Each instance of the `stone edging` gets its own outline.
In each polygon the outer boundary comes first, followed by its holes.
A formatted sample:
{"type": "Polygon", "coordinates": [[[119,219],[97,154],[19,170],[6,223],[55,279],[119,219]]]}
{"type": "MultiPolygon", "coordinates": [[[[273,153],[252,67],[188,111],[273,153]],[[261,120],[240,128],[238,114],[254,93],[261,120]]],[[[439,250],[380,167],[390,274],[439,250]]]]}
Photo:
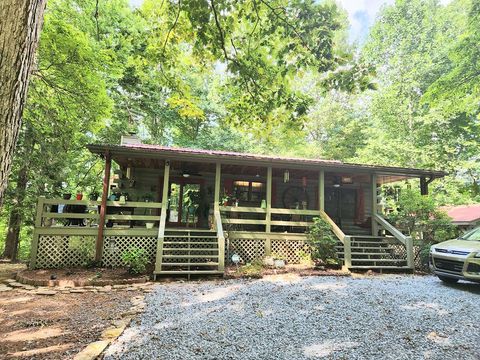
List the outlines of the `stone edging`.
{"type": "Polygon", "coordinates": [[[98,358],[105,351],[108,346],[120,336],[129,325],[134,316],[144,311],[145,305],[144,296],[140,295],[131,298],[132,307],[122,314],[122,319],[113,322],[113,326],[106,329],[102,332],[100,340],[93,342],[88,345],[74,357],[74,360],[93,360],[98,358]]]}
{"type": "Polygon", "coordinates": [[[54,287],[61,286],[65,284],[70,287],[98,286],[117,285],[124,285],[145,283],[149,280],[148,276],[138,278],[122,279],[97,279],[75,280],[39,280],[30,278],[25,276],[22,272],[18,272],[15,277],[15,280],[20,283],[33,286],[54,287]]]}
{"type": "Polygon", "coordinates": [[[145,293],[151,292],[153,284],[152,282],[147,282],[132,284],[123,284],[99,286],[86,286],[82,287],[64,286],[52,287],[44,286],[38,287],[17,282],[15,279],[8,279],[3,281],[5,282],[0,284],[0,293],[15,290],[19,292],[26,293],[33,295],[48,295],[52,296],[56,294],[81,293],[91,292],[96,293],[107,293],[119,291],[141,291],[145,293]]]}

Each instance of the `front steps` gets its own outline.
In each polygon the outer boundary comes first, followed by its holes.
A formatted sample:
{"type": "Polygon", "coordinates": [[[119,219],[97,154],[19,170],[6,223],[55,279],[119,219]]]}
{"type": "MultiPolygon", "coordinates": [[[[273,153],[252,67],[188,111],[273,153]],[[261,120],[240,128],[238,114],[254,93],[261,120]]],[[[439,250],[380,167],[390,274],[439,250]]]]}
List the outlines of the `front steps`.
{"type": "Polygon", "coordinates": [[[189,280],[192,275],[223,275],[223,270],[219,270],[219,254],[217,234],[213,231],[204,229],[166,229],[164,237],[161,264],[160,269],[156,269],[155,276],[168,275],[185,275],[189,280]]]}
{"type": "MultiPolygon", "coordinates": [[[[400,254],[396,253],[395,249],[389,245],[392,238],[386,237],[352,235],[351,240],[351,264],[350,270],[366,270],[370,269],[385,270],[409,270],[405,257],[400,254]]],[[[339,257],[343,262],[344,258],[343,244],[340,243],[337,247],[339,257]]]]}

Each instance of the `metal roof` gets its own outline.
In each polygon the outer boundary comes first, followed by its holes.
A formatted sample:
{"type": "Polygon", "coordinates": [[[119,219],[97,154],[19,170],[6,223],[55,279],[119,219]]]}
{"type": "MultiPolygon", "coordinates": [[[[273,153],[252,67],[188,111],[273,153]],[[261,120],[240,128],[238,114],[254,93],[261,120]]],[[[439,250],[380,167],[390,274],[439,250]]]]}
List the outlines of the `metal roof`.
{"type": "Polygon", "coordinates": [[[291,157],[286,157],[225,151],[170,147],[158,145],[142,144],[115,145],[107,144],[90,144],[86,146],[92,153],[103,155],[108,150],[111,154],[113,159],[120,156],[135,157],[140,157],[145,156],[170,160],[195,161],[202,161],[226,163],[232,163],[246,165],[260,165],[278,167],[290,166],[295,168],[322,169],[353,170],[392,175],[424,176],[438,178],[447,175],[445,172],[425,169],[383,166],[363,164],[347,163],[336,160],[314,159],[291,157]]]}

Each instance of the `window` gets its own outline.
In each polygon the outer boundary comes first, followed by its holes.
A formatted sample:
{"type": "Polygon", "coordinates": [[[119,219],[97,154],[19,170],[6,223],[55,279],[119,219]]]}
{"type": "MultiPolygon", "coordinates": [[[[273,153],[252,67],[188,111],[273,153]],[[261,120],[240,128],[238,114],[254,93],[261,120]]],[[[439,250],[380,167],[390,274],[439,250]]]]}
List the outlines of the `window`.
{"type": "Polygon", "coordinates": [[[249,181],[234,181],[233,185],[234,189],[233,193],[236,198],[241,202],[251,202],[260,203],[264,199],[266,195],[265,184],[261,182],[249,181]]]}

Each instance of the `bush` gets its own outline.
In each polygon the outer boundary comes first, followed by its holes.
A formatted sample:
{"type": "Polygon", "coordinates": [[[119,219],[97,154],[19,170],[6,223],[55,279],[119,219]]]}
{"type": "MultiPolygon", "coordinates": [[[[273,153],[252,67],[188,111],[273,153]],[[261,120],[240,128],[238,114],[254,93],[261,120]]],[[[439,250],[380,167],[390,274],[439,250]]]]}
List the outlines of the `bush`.
{"type": "Polygon", "coordinates": [[[420,248],[418,254],[424,267],[428,267],[428,261],[429,247],[433,244],[457,237],[457,231],[456,226],[452,225],[451,220],[445,212],[438,210],[432,198],[426,195],[422,195],[416,191],[411,189],[407,189],[402,191],[399,197],[396,211],[388,216],[388,220],[403,232],[412,237],[415,245],[420,248]]]}
{"type": "Polygon", "coordinates": [[[321,218],[314,218],[314,224],[310,228],[308,232],[308,238],[313,248],[312,251],[312,261],[319,262],[324,265],[338,264],[339,262],[336,246],[338,241],[337,238],[333,232],[329,223],[321,218]]]}
{"type": "Polygon", "coordinates": [[[249,263],[246,264],[238,268],[238,273],[243,276],[245,277],[254,278],[262,278],[263,264],[261,260],[254,260],[253,262],[249,263]]]}
{"type": "Polygon", "coordinates": [[[127,265],[129,273],[132,274],[141,274],[146,272],[146,267],[149,261],[146,251],[142,249],[134,247],[126,251],[122,254],[122,258],[123,262],[127,265]]]}

